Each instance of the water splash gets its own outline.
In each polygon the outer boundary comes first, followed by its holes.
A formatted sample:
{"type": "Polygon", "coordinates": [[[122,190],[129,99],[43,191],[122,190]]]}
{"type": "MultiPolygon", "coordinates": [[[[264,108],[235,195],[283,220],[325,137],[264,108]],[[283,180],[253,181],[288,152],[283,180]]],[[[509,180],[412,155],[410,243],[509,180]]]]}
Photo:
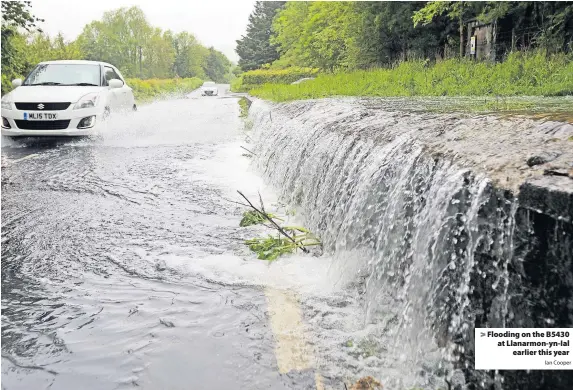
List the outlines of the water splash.
{"type": "MultiPolygon", "coordinates": [[[[319,233],[328,253],[335,258],[336,274],[345,276],[334,280],[357,292],[363,308],[363,328],[377,327],[377,340],[385,345],[378,374],[391,389],[417,385],[427,388],[445,384],[444,380],[466,381],[456,368],[471,370],[473,352],[468,349],[474,328],[483,316],[503,327],[510,312],[508,290],[508,265],[511,259],[517,203],[510,192],[497,189],[486,176],[432,150],[420,141],[420,127],[401,124],[399,113],[372,112],[341,101],[330,100],[326,102],[297,102],[270,108],[266,103],[255,102],[251,109],[258,156],[257,165],[268,181],[281,190],[284,200],[300,208],[308,226],[319,233]],[[475,302],[483,292],[475,289],[486,289],[493,303],[490,313],[480,313],[475,302]],[[485,255],[490,261],[486,267],[483,263],[485,255]]],[[[442,125],[436,116],[432,123],[438,128],[442,125]]],[[[491,378],[480,378],[482,383],[491,383],[491,378]]],[[[332,371],[326,363],[324,369],[332,371]]]]}

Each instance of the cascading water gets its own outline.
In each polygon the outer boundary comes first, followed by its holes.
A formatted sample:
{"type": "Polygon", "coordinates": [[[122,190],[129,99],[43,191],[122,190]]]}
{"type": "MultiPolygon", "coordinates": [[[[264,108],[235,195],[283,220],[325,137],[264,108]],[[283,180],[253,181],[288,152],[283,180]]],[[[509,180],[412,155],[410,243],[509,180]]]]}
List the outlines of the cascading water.
{"type": "MultiPolygon", "coordinates": [[[[303,214],[306,225],[320,235],[326,251],[332,255],[347,284],[357,286],[365,311],[364,324],[383,323],[386,352],[418,378],[409,383],[430,389],[438,383],[466,388],[537,388],[533,379],[531,387],[509,383],[502,375],[473,371],[473,327],[525,326],[515,321],[521,287],[511,288],[516,278],[515,229],[519,203],[512,191],[500,189],[482,169],[472,169],[454,153],[447,155],[433,144],[430,136],[443,135],[448,126],[460,128],[459,117],[430,114],[409,114],[398,111],[378,111],[363,107],[355,101],[324,100],[276,105],[255,101],[249,114],[254,125],[258,169],[281,192],[285,201],[298,207],[303,214]],[[440,375],[446,378],[441,382],[430,379],[440,375]]],[[[564,220],[558,230],[570,234],[565,238],[571,242],[570,221],[564,220]]],[[[401,388],[405,383],[396,383],[385,388],[401,388]]]]}

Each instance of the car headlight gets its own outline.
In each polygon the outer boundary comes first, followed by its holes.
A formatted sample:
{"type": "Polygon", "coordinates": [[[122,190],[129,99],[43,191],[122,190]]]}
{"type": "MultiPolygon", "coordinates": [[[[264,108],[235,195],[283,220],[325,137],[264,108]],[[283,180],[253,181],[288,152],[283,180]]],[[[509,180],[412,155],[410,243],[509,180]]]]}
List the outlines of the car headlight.
{"type": "Polygon", "coordinates": [[[1,101],[1,107],[2,109],[11,110],[12,108],[12,103],[9,99],[3,98],[1,101]]]}
{"type": "Polygon", "coordinates": [[[78,100],[74,107],[74,110],[77,109],[91,108],[96,107],[99,101],[100,97],[101,96],[97,93],[89,93],[78,100]]]}

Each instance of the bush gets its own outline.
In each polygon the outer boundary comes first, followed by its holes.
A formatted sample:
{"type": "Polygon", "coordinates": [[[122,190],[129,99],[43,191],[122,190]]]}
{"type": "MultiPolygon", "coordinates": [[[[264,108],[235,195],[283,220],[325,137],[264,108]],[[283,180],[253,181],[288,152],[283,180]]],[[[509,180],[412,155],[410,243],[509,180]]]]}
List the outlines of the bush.
{"type": "Polygon", "coordinates": [[[233,92],[248,92],[243,85],[243,81],[242,76],[240,77],[238,77],[232,80],[230,84],[230,90],[233,92]]]}
{"type": "Polygon", "coordinates": [[[166,79],[150,79],[144,80],[132,78],[133,79],[126,79],[127,84],[132,88],[135,97],[137,101],[144,101],[151,100],[165,94],[181,94],[191,92],[201,86],[203,82],[200,78],[192,78],[166,79]]]}
{"type": "Polygon", "coordinates": [[[12,84],[12,79],[17,77],[10,77],[2,72],[1,77],[1,91],[2,96],[7,93],[11,91],[13,89],[12,84]]]}
{"type": "Polygon", "coordinates": [[[290,84],[302,78],[309,77],[315,77],[319,74],[319,69],[311,68],[291,67],[284,69],[259,69],[245,72],[231,83],[231,90],[234,92],[246,92],[265,84],[290,84]]]}
{"type": "Polygon", "coordinates": [[[276,84],[289,84],[305,77],[315,77],[320,70],[312,68],[291,67],[291,68],[271,70],[272,69],[261,69],[245,72],[242,76],[244,84],[262,85],[267,83],[276,84]]]}

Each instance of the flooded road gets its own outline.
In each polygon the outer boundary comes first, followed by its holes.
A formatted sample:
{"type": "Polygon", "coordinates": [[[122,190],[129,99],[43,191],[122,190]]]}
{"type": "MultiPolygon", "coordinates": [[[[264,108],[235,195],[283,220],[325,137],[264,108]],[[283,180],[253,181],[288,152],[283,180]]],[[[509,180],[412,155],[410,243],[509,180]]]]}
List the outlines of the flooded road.
{"type": "Polygon", "coordinates": [[[280,369],[275,355],[276,335],[269,321],[269,299],[263,286],[274,274],[277,281],[289,279],[289,261],[270,274],[267,262],[255,260],[241,242],[253,233],[237,227],[244,208],[229,201],[236,198],[236,189],[251,194],[266,190],[258,177],[249,171],[249,159],[242,156],[238,98],[224,94],[218,97],[200,97],[196,95],[153,103],[135,113],[111,119],[101,139],[63,140],[52,142],[2,140],[2,389],[296,389],[315,388],[315,373],[304,364],[298,370],[280,369]]]}
{"type": "MultiPolygon", "coordinates": [[[[94,139],[2,141],[2,389],[187,389],[224,390],[292,389],[344,390],[368,376],[380,381],[386,390],[433,390],[478,383],[476,388],[489,389],[505,380],[492,373],[477,374],[453,340],[470,329],[481,309],[481,298],[471,296],[473,274],[489,275],[483,283],[497,303],[483,303],[485,308],[494,307],[492,321],[521,312],[507,305],[513,287],[508,271],[517,232],[518,202],[493,188],[489,178],[447,158],[437,159],[425,153],[420,140],[440,132],[443,116],[368,109],[341,101],[296,102],[274,106],[258,100],[252,105],[248,119],[240,119],[239,97],[228,92],[216,97],[190,96],[163,100],[141,107],[138,112],[112,117],[100,136],[94,139]],[[281,218],[283,226],[304,226],[321,237],[323,252],[286,255],[271,263],[257,259],[243,241],[272,232],[263,226],[238,227],[244,210],[237,189],[256,203],[260,193],[267,211],[281,218]],[[482,243],[497,243],[484,255],[482,243]],[[496,267],[489,267],[491,257],[499,260],[496,267]],[[249,157],[242,146],[256,154],[249,157]]],[[[566,125],[541,133],[528,118],[509,122],[473,117],[450,119],[450,142],[465,142],[464,131],[492,124],[501,130],[523,129],[535,146],[548,137],[570,137],[566,125]]],[[[530,388],[508,374],[505,389],[537,389],[535,376],[524,377],[530,388]]],[[[565,224],[547,231],[567,231],[565,224]]],[[[567,150],[560,152],[561,161],[569,157],[567,150]]],[[[563,145],[552,140],[552,149],[563,145]]]]}

